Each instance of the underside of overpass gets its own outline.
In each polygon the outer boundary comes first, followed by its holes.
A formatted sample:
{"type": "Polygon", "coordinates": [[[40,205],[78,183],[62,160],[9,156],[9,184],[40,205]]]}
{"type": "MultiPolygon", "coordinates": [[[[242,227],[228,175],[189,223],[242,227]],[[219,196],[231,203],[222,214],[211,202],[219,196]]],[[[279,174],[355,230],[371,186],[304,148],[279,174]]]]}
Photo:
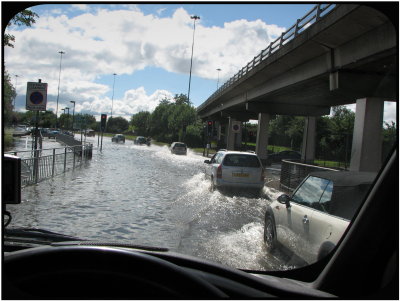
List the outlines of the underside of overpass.
{"type": "MultiPolygon", "coordinates": [[[[315,141],[315,117],[329,114],[332,106],[357,103],[351,164],[352,170],[378,170],[380,165],[380,152],[375,145],[366,146],[365,139],[360,138],[368,133],[376,133],[374,137],[369,136],[370,140],[379,141],[382,125],[384,101],[398,101],[398,55],[396,30],[387,17],[369,6],[346,4],[340,4],[322,18],[260,62],[223,90],[213,94],[208,100],[198,107],[198,113],[203,120],[214,120],[222,124],[230,124],[235,121],[259,120],[259,125],[256,150],[261,159],[267,159],[267,138],[269,115],[286,115],[307,116],[304,134],[305,138],[303,145],[303,159],[314,159],[315,141]]],[[[228,126],[228,141],[234,139],[228,126]]]]}

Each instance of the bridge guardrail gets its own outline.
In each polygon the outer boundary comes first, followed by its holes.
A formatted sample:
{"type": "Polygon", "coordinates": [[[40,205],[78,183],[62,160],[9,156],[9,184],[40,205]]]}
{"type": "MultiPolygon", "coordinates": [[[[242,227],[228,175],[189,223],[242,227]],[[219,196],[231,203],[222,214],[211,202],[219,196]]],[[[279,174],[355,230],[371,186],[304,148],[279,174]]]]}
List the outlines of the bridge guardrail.
{"type": "Polygon", "coordinates": [[[282,33],[280,37],[270,43],[268,47],[261,51],[259,55],[255,56],[248,64],[241,69],[233,76],[226,82],[222,85],[206,100],[205,104],[215,97],[221,94],[225,90],[240,79],[272,54],[278,50],[283,46],[293,39],[299,34],[303,32],[310,26],[325,16],[325,15],[338,5],[335,4],[326,3],[324,4],[318,4],[304,16],[300,19],[296,20],[298,21],[286,31],[282,33]]]}

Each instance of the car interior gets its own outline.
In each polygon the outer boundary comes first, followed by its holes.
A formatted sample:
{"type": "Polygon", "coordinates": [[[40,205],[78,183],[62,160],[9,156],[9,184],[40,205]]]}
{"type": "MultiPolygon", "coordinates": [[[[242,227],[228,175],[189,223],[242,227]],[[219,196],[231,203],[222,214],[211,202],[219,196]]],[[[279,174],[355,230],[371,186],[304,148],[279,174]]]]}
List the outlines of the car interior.
{"type": "Polygon", "coordinates": [[[7,211],[7,204],[16,204],[21,201],[21,174],[17,159],[2,166],[3,170],[2,211],[3,211],[2,284],[1,295],[2,299],[107,299],[270,299],[274,298],[285,299],[399,299],[399,176],[398,147],[396,143],[368,191],[364,200],[356,212],[342,238],[331,253],[317,262],[303,267],[288,270],[266,271],[237,269],[196,257],[172,252],[166,248],[148,247],[114,241],[85,241],[66,236],[50,243],[28,243],[22,240],[5,240],[6,226],[12,220],[7,211]],[[7,223],[4,216],[8,217],[7,223]]]}
{"type": "Polygon", "coordinates": [[[21,247],[11,244],[5,244],[3,248],[3,299],[57,299],[61,298],[74,299],[111,299],[188,298],[198,299],[233,298],[338,298],[397,299],[399,282],[398,275],[398,162],[397,151],[394,151],[390,159],[377,178],[367,198],[340,242],[329,256],[309,266],[292,270],[268,272],[238,270],[204,260],[159,249],[144,250],[139,247],[115,243],[87,242],[72,241],[53,243],[49,246],[21,247]]]}

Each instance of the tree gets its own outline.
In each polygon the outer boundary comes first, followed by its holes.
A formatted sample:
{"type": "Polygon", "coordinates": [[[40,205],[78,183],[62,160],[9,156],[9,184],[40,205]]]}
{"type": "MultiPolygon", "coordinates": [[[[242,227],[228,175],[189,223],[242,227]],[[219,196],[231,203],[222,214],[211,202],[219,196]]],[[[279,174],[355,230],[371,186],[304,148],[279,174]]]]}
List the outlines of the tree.
{"type": "Polygon", "coordinates": [[[172,111],[168,118],[168,127],[173,133],[178,134],[178,140],[183,141],[186,135],[186,130],[188,126],[195,123],[197,116],[195,108],[187,104],[183,103],[181,104],[177,104],[172,107],[172,111]]]}
{"type": "Polygon", "coordinates": [[[134,131],[135,135],[148,136],[150,131],[149,122],[150,124],[150,112],[146,111],[141,111],[131,117],[131,121],[130,122],[134,129],[134,131]]]}
{"type": "Polygon", "coordinates": [[[290,147],[293,149],[300,149],[302,143],[304,130],[305,121],[304,117],[295,116],[292,119],[289,123],[285,133],[290,139],[290,147]]]}
{"type": "Polygon", "coordinates": [[[6,69],[4,72],[4,77],[3,88],[4,94],[3,101],[4,123],[7,125],[11,123],[13,119],[13,107],[12,103],[16,96],[16,92],[14,87],[12,86],[9,74],[8,73],[6,69]]]}
{"type": "MultiPolygon", "coordinates": [[[[13,108],[12,103],[16,96],[16,91],[11,83],[9,75],[6,69],[4,69],[4,78],[3,87],[4,91],[3,104],[4,111],[3,109],[4,123],[7,125],[11,123],[13,119],[13,108]]],[[[39,17],[37,14],[29,10],[24,10],[14,16],[9,22],[7,26],[11,26],[13,24],[19,26],[26,26],[30,27],[35,22],[35,18],[39,17]]],[[[15,37],[8,33],[4,33],[3,42],[3,47],[7,46],[12,48],[15,46],[11,43],[15,41],[15,37]]]]}
{"type": "Polygon", "coordinates": [[[150,116],[149,125],[150,135],[160,141],[170,142],[167,138],[169,133],[168,122],[168,118],[171,112],[173,104],[167,99],[163,99],[155,109],[150,116]]]}
{"type": "Polygon", "coordinates": [[[174,99],[175,104],[178,105],[184,104],[188,105],[192,105],[191,104],[186,95],[181,93],[182,94],[175,94],[174,99]]]}
{"type": "Polygon", "coordinates": [[[125,118],[121,117],[110,117],[107,122],[107,132],[116,133],[122,133],[128,130],[129,126],[129,123],[125,118]]]}
{"type": "MultiPolygon", "coordinates": [[[[24,10],[14,16],[9,22],[7,26],[8,27],[12,25],[32,27],[31,26],[36,22],[35,18],[39,18],[39,16],[35,13],[30,10],[24,10]]],[[[3,46],[8,46],[13,48],[15,46],[11,43],[15,41],[15,37],[9,33],[5,33],[3,39],[3,46]]]]}
{"type": "Polygon", "coordinates": [[[382,153],[382,161],[384,162],[392,149],[394,145],[396,145],[397,136],[397,132],[396,125],[394,121],[389,122],[391,123],[385,122],[384,121],[384,125],[382,134],[383,138],[382,153]]]}

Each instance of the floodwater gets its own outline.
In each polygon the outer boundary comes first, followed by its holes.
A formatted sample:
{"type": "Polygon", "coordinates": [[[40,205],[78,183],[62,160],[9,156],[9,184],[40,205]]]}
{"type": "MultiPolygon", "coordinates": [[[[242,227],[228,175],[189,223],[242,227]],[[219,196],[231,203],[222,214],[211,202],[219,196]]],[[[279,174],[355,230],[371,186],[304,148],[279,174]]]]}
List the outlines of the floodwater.
{"type": "MultiPolygon", "coordinates": [[[[102,152],[95,150],[91,161],[86,165],[64,174],[24,188],[22,192],[23,204],[6,206],[13,218],[9,228],[24,227],[35,227],[91,240],[112,241],[168,248],[172,251],[198,257],[237,268],[249,270],[281,270],[294,267],[284,264],[279,254],[269,254],[263,244],[263,223],[265,210],[269,200],[278,196],[281,192],[265,187],[261,197],[222,193],[218,191],[210,192],[210,181],[204,177],[204,157],[189,151],[187,156],[172,155],[166,146],[138,146],[127,140],[125,144],[111,143],[111,138],[104,137],[102,152]]],[[[60,147],[57,142],[46,140],[43,147],[60,147]]],[[[87,139],[97,146],[97,137],[87,139]]]]}

